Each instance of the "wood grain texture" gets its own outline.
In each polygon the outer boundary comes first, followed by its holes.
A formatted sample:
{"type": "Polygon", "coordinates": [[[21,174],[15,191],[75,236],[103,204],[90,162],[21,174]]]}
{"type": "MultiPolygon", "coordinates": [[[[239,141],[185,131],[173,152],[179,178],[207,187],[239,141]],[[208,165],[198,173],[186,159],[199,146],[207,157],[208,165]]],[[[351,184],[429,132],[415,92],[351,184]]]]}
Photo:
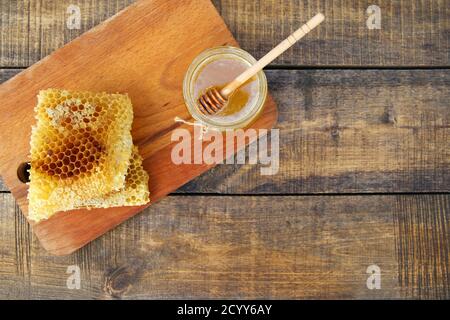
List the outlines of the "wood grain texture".
{"type": "Polygon", "coordinates": [[[10,194],[0,194],[0,234],[2,241],[0,248],[0,298],[18,298],[63,299],[94,298],[102,299],[187,298],[410,298],[449,298],[448,256],[449,246],[449,195],[433,195],[399,196],[389,195],[359,196],[219,196],[170,196],[72,255],[64,257],[53,257],[42,249],[19,212],[10,194]],[[381,268],[381,290],[368,290],[366,268],[374,263],[381,268]],[[81,270],[81,290],[69,290],[66,286],[68,265],[78,265],[81,270]]]}
{"type": "Polygon", "coordinates": [[[0,0],[0,66],[28,66],[39,57],[39,49],[37,45],[40,41],[35,37],[40,35],[36,30],[31,30],[30,17],[37,15],[31,13],[32,10],[29,1],[14,1],[0,0]],[[30,40],[33,41],[32,48],[30,48],[30,40]]]}
{"type": "Polygon", "coordinates": [[[33,64],[82,34],[135,2],[135,0],[92,1],[88,0],[63,1],[43,0],[0,0],[1,33],[0,42],[0,66],[12,66],[25,67],[33,64]],[[66,23],[70,15],[67,11],[69,5],[78,5],[81,10],[81,29],[75,29],[71,30],[67,27],[66,23]]]}
{"type": "MultiPolygon", "coordinates": [[[[309,35],[274,63],[280,65],[363,66],[442,66],[449,65],[449,22],[448,3],[444,0],[421,1],[381,0],[376,3],[381,9],[382,19],[381,30],[369,30],[366,26],[367,15],[366,10],[373,2],[366,0],[314,1],[298,0],[294,1],[272,0],[255,1],[237,0],[215,0],[214,3],[237,39],[250,53],[259,58],[316,13],[320,11],[326,15],[326,21],[318,30],[309,35]]],[[[41,59],[63,45],[134,2],[133,0],[64,0],[60,1],[20,0],[11,1],[1,0],[0,5],[1,10],[0,67],[25,67],[41,59]],[[79,5],[81,12],[81,30],[66,29],[67,7],[71,4],[79,5]]]]}
{"type": "MultiPolygon", "coordinates": [[[[450,78],[448,70],[268,70],[267,74],[271,91],[279,106],[280,152],[280,172],[273,176],[264,176],[260,174],[261,165],[220,165],[183,187],[177,192],[188,193],[258,194],[276,193],[285,194],[314,193],[429,192],[450,192],[450,97],[448,93],[450,78]]],[[[0,70],[0,81],[5,80],[18,71],[12,70],[0,70]]]]}
{"type": "MultiPolygon", "coordinates": [[[[178,142],[172,142],[171,135],[174,130],[184,128],[194,137],[193,126],[176,123],[175,117],[193,121],[185,106],[182,90],[184,76],[193,59],[208,48],[226,45],[238,45],[210,2],[206,0],[168,2],[164,0],[137,2],[113,18],[68,44],[0,86],[0,128],[2,135],[0,142],[0,172],[5,183],[11,191],[25,216],[28,208],[27,191],[28,187],[17,178],[17,169],[21,163],[28,161],[31,126],[35,123],[34,114],[37,93],[44,88],[62,88],[70,90],[86,90],[96,92],[116,92],[128,94],[133,104],[134,114],[132,133],[134,142],[143,158],[143,166],[150,176],[149,188],[152,204],[214,166],[206,161],[199,165],[176,165],[171,156],[173,146],[178,142]]],[[[55,254],[69,254],[140,211],[145,207],[123,207],[111,209],[80,210],[59,213],[46,220],[32,225],[33,229],[45,248],[55,254]]],[[[269,94],[262,115],[250,125],[254,129],[271,129],[277,118],[277,108],[269,94]]],[[[246,146],[237,146],[234,140],[228,146],[224,136],[222,150],[215,151],[225,159],[246,146]]],[[[200,150],[193,149],[195,154],[204,153],[200,150]]]]}
{"type": "Polygon", "coordinates": [[[441,196],[437,197],[428,195],[420,196],[397,197],[394,218],[397,254],[399,265],[399,280],[405,295],[421,298],[429,298],[436,299],[443,298],[450,299],[450,279],[449,264],[450,240],[449,229],[450,225],[449,196],[441,196]],[[420,245],[416,245],[419,238],[420,245]]]}

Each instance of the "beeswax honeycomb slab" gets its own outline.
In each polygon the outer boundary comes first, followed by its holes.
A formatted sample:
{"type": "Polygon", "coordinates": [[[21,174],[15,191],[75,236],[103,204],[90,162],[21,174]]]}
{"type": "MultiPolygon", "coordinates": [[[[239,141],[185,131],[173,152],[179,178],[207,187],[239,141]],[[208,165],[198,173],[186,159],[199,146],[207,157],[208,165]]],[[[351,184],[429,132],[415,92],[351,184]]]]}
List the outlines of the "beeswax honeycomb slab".
{"type": "MultiPolygon", "coordinates": [[[[143,0],[137,2],[107,21],[78,38],[0,86],[0,128],[2,135],[0,142],[0,173],[24,214],[28,211],[27,186],[17,178],[17,170],[20,164],[29,160],[31,127],[35,123],[33,110],[37,103],[37,95],[40,90],[51,88],[62,88],[70,90],[117,93],[128,93],[134,107],[134,120],[132,130],[133,140],[142,155],[144,169],[149,173],[149,187],[152,204],[212,167],[212,165],[175,165],[171,160],[172,143],[170,134],[177,128],[183,128],[193,132],[192,127],[174,122],[175,117],[192,121],[184,105],[182,93],[182,82],[186,71],[192,60],[205,49],[222,45],[239,46],[209,0],[183,0],[177,1],[155,0],[143,0]]],[[[54,254],[62,255],[71,253],[145,208],[145,206],[71,211],[59,213],[47,220],[32,225],[34,231],[44,247],[54,254]]],[[[277,116],[276,106],[269,95],[263,115],[253,124],[252,128],[270,128],[275,124],[277,116]]]]}
{"type": "Polygon", "coordinates": [[[70,91],[66,90],[49,89],[40,91],[38,98],[38,104],[35,109],[37,124],[32,127],[30,161],[31,165],[28,195],[28,215],[30,220],[37,221],[45,219],[59,211],[67,211],[82,207],[74,205],[74,200],[88,200],[121,190],[125,184],[125,176],[128,170],[133,147],[132,142],[132,137],[130,132],[133,120],[133,110],[131,102],[127,95],[70,91]]]}

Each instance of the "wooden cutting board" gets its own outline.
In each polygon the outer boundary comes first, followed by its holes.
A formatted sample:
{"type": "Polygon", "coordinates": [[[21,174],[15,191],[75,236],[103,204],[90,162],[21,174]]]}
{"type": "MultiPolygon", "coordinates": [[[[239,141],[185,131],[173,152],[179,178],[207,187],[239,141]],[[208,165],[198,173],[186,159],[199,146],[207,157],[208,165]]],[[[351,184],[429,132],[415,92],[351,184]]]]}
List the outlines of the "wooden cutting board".
{"type": "MultiPolygon", "coordinates": [[[[238,46],[238,44],[209,0],[176,1],[158,0],[142,0],[132,5],[97,27],[91,30],[0,86],[0,173],[24,214],[27,215],[27,185],[18,180],[17,171],[20,164],[28,160],[31,125],[35,123],[33,109],[36,104],[38,91],[49,87],[83,90],[128,93],[133,103],[135,116],[132,135],[144,159],[144,167],[150,175],[149,185],[152,204],[212,167],[211,165],[174,165],[170,157],[172,148],[171,133],[175,128],[184,128],[193,131],[192,127],[174,122],[175,116],[192,121],[184,104],[182,93],[182,82],[188,67],[194,58],[206,48],[224,45],[238,46]]],[[[141,211],[146,207],[124,207],[108,209],[82,210],[60,213],[48,220],[32,225],[34,231],[44,247],[53,254],[60,255],[69,254],[141,211]]],[[[272,98],[268,97],[264,113],[251,127],[256,128],[271,128],[276,122],[277,110],[272,98]]]]}

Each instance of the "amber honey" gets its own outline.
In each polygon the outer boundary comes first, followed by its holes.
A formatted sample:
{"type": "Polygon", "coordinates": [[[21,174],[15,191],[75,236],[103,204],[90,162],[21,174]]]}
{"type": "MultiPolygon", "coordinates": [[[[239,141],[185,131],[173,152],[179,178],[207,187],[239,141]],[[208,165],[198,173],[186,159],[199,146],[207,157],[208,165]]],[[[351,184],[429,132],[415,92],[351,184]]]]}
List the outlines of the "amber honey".
{"type": "MultiPolygon", "coordinates": [[[[229,96],[228,101],[223,109],[216,114],[219,116],[229,116],[235,114],[239,112],[249,103],[250,95],[247,90],[244,90],[240,88],[235,91],[229,96]]],[[[243,86],[244,87],[257,79],[253,77],[246,82],[243,86]]],[[[219,91],[223,89],[227,84],[223,84],[216,87],[219,91]]]]}
{"type": "Polygon", "coordinates": [[[220,116],[227,116],[235,114],[242,110],[245,107],[249,100],[249,95],[246,91],[239,89],[238,89],[230,96],[226,105],[218,114],[220,116]]]}
{"type": "MultiPolygon", "coordinates": [[[[197,100],[208,88],[215,87],[220,90],[224,87],[236,77],[248,68],[248,65],[238,59],[224,58],[218,58],[218,59],[210,62],[202,67],[194,81],[194,89],[197,100]]],[[[213,116],[215,118],[219,117],[238,118],[244,110],[256,96],[258,92],[258,87],[254,82],[256,78],[252,78],[246,83],[238,89],[228,98],[228,102],[222,110],[213,116]]]]}

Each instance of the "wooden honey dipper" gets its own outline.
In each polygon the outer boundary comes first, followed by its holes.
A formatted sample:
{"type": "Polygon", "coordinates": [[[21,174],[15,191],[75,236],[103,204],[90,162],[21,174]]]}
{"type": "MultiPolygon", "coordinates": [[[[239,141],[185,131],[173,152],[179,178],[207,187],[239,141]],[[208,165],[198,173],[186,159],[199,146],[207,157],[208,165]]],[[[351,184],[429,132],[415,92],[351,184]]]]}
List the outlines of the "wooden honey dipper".
{"type": "Polygon", "coordinates": [[[198,107],[201,112],[206,115],[213,115],[222,110],[226,105],[230,96],[241,86],[279,56],[321,23],[325,18],[323,14],[319,13],[311,19],[305,24],[274,48],[256,63],[220,90],[215,87],[208,88],[198,99],[198,107]]]}

